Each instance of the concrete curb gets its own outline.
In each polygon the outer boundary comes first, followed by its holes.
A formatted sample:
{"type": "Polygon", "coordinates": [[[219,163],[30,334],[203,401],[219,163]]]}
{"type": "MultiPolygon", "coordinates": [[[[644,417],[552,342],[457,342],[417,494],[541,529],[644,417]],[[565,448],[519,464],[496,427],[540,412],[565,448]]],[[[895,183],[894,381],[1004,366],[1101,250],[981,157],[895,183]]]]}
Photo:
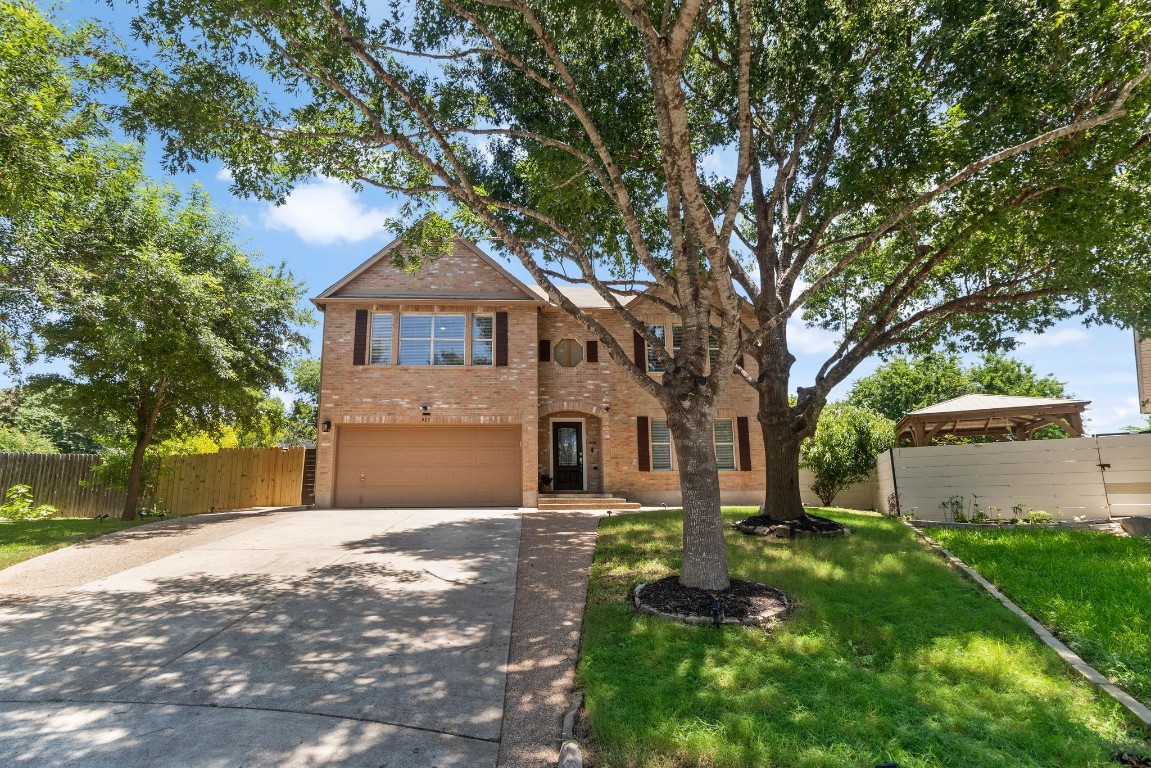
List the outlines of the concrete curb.
{"type": "Polygon", "coordinates": [[[563,718],[562,733],[563,741],[560,750],[557,768],[583,768],[583,758],[578,742],[574,736],[574,728],[576,715],[583,702],[583,692],[577,690],[573,694],[571,703],[563,718]]]}
{"type": "Polygon", "coordinates": [[[960,559],[909,522],[904,521],[930,548],[942,557],[953,567],[965,574],[982,587],[1008,609],[1020,617],[1039,638],[1093,685],[1108,694],[1128,710],[1147,730],[1151,733],[1151,709],[1132,697],[1087,663],[1057,638],[1045,627],[1014,603],[988,581],[960,559]]]}

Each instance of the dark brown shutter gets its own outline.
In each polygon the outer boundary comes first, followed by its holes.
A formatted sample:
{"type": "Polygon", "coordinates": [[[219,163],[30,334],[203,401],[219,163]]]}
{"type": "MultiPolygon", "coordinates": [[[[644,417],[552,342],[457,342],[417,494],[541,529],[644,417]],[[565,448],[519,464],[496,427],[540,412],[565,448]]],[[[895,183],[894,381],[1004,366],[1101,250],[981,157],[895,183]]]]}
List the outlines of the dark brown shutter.
{"type": "Polygon", "coordinates": [[[645,343],[644,339],[640,333],[633,330],[634,354],[636,364],[643,371],[647,371],[645,349],[645,343]]]}
{"type": "Polygon", "coordinates": [[[740,471],[751,471],[751,455],[749,435],[749,421],[748,417],[737,417],[737,434],[740,471]]]}
{"type": "Polygon", "coordinates": [[[638,416],[637,422],[638,471],[649,472],[651,469],[649,434],[649,419],[645,416],[638,416]]]}
{"type": "Polygon", "coordinates": [[[588,340],[586,347],[586,361],[589,363],[598,363],[598,340],[588,340]]]}
{"type": "Polygon", "coordinates": [[[508,366],[508,312],[497,312],[495,315],[495,366],[508,366]]]}
{"type": "Polygon", "coordinates": [[[550,340],[545,340],[541,339],[539,342],[539,362],[550,362],[551,358],[551,344],[550,340]]]}
{"type": "Polygon", "coordinates": [[[367,309],[356,310],[354,330],[353,359],[353,365],[365,365],[367,361],[367,343],[369,314],[367,309]]]}

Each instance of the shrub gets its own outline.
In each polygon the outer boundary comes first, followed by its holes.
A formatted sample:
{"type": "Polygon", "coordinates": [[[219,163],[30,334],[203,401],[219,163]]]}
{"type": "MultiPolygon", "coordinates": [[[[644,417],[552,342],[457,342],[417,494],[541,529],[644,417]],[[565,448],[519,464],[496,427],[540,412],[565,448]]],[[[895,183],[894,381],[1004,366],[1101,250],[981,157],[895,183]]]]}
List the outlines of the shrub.
{"type": "Polygon", "coordinates": [[[54,516],[58,513],[57,509],[50,505],[34,505],[30,485],[19,484],[9,488],[5,495],[5,503],[0,506],[0,516],[12,520],[30,520],[41,519],[54,516]]]}
{"type": "Polygon", "coordinates": [[[801,466],[811,469],[815,475],[815,481],[811,487],[826,507],[831,505],[836,495],[846,487],[866,479],[875,465],[876,457],[894,444],[894,423],[870,408],[843,403],[834,403],[826,407],[820,417],[814,437],[805,440],[801,449],[801,466]]]}

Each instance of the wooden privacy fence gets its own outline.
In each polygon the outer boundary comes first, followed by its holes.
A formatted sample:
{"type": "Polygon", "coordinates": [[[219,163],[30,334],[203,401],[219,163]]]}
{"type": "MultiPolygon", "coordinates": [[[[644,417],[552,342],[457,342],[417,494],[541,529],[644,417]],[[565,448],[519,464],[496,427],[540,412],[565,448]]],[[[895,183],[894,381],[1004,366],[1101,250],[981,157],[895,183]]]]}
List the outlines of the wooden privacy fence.
{"type": "Polygon", "coordinates": [[[156,492],[157,506],[175,515],[197,514],[210,511],[260,506],[291,506],[301,504],[305,448],[238,448],[222,449],[217,453],[175,456],[165,459],[156,492]]]}
{"type": "Polygon", "coordinates": [[[91,469],[101,461],[101,456],[89,454],[44,454],[0,453],[0,494],[16,484],[30,485],[35,504],[49,504],[57,508],[64,517],[94,517],[105,514],[119,516],[125,503],[125,491],[81,483],[92,479],[91,469]]]}
{"type": "Polygon", "coordinates": [[[997,507],[1001,516],[1011,518],[1013,506],[1049,512],[1055,520],[1081,518],[1098,521],[1112,516],[1151,515],[1151,434],[1126,435],[962,445],[897,448],[881,455],[877,461],[878,477],[877,509],[885,509],[889,494],[898,491],[900,510],[926,520],[948,520],[951,513],[940,506],[949,499],[962,497],[964,514],[971,514],[975,508],[997,507]]]}

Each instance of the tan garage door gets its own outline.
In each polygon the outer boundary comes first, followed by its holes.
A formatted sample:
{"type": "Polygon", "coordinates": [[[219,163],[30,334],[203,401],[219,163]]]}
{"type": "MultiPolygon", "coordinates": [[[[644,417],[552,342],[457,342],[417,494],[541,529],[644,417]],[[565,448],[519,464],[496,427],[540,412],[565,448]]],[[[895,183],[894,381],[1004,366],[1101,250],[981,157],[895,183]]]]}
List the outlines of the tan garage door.
{"type": "Polygon", "coordinates": [[[339,428],[336,467],[335,505],[341,507],[514,506],[522,504],[520,427],[410,425],[406,426],[348,426],[339,428]]]}

